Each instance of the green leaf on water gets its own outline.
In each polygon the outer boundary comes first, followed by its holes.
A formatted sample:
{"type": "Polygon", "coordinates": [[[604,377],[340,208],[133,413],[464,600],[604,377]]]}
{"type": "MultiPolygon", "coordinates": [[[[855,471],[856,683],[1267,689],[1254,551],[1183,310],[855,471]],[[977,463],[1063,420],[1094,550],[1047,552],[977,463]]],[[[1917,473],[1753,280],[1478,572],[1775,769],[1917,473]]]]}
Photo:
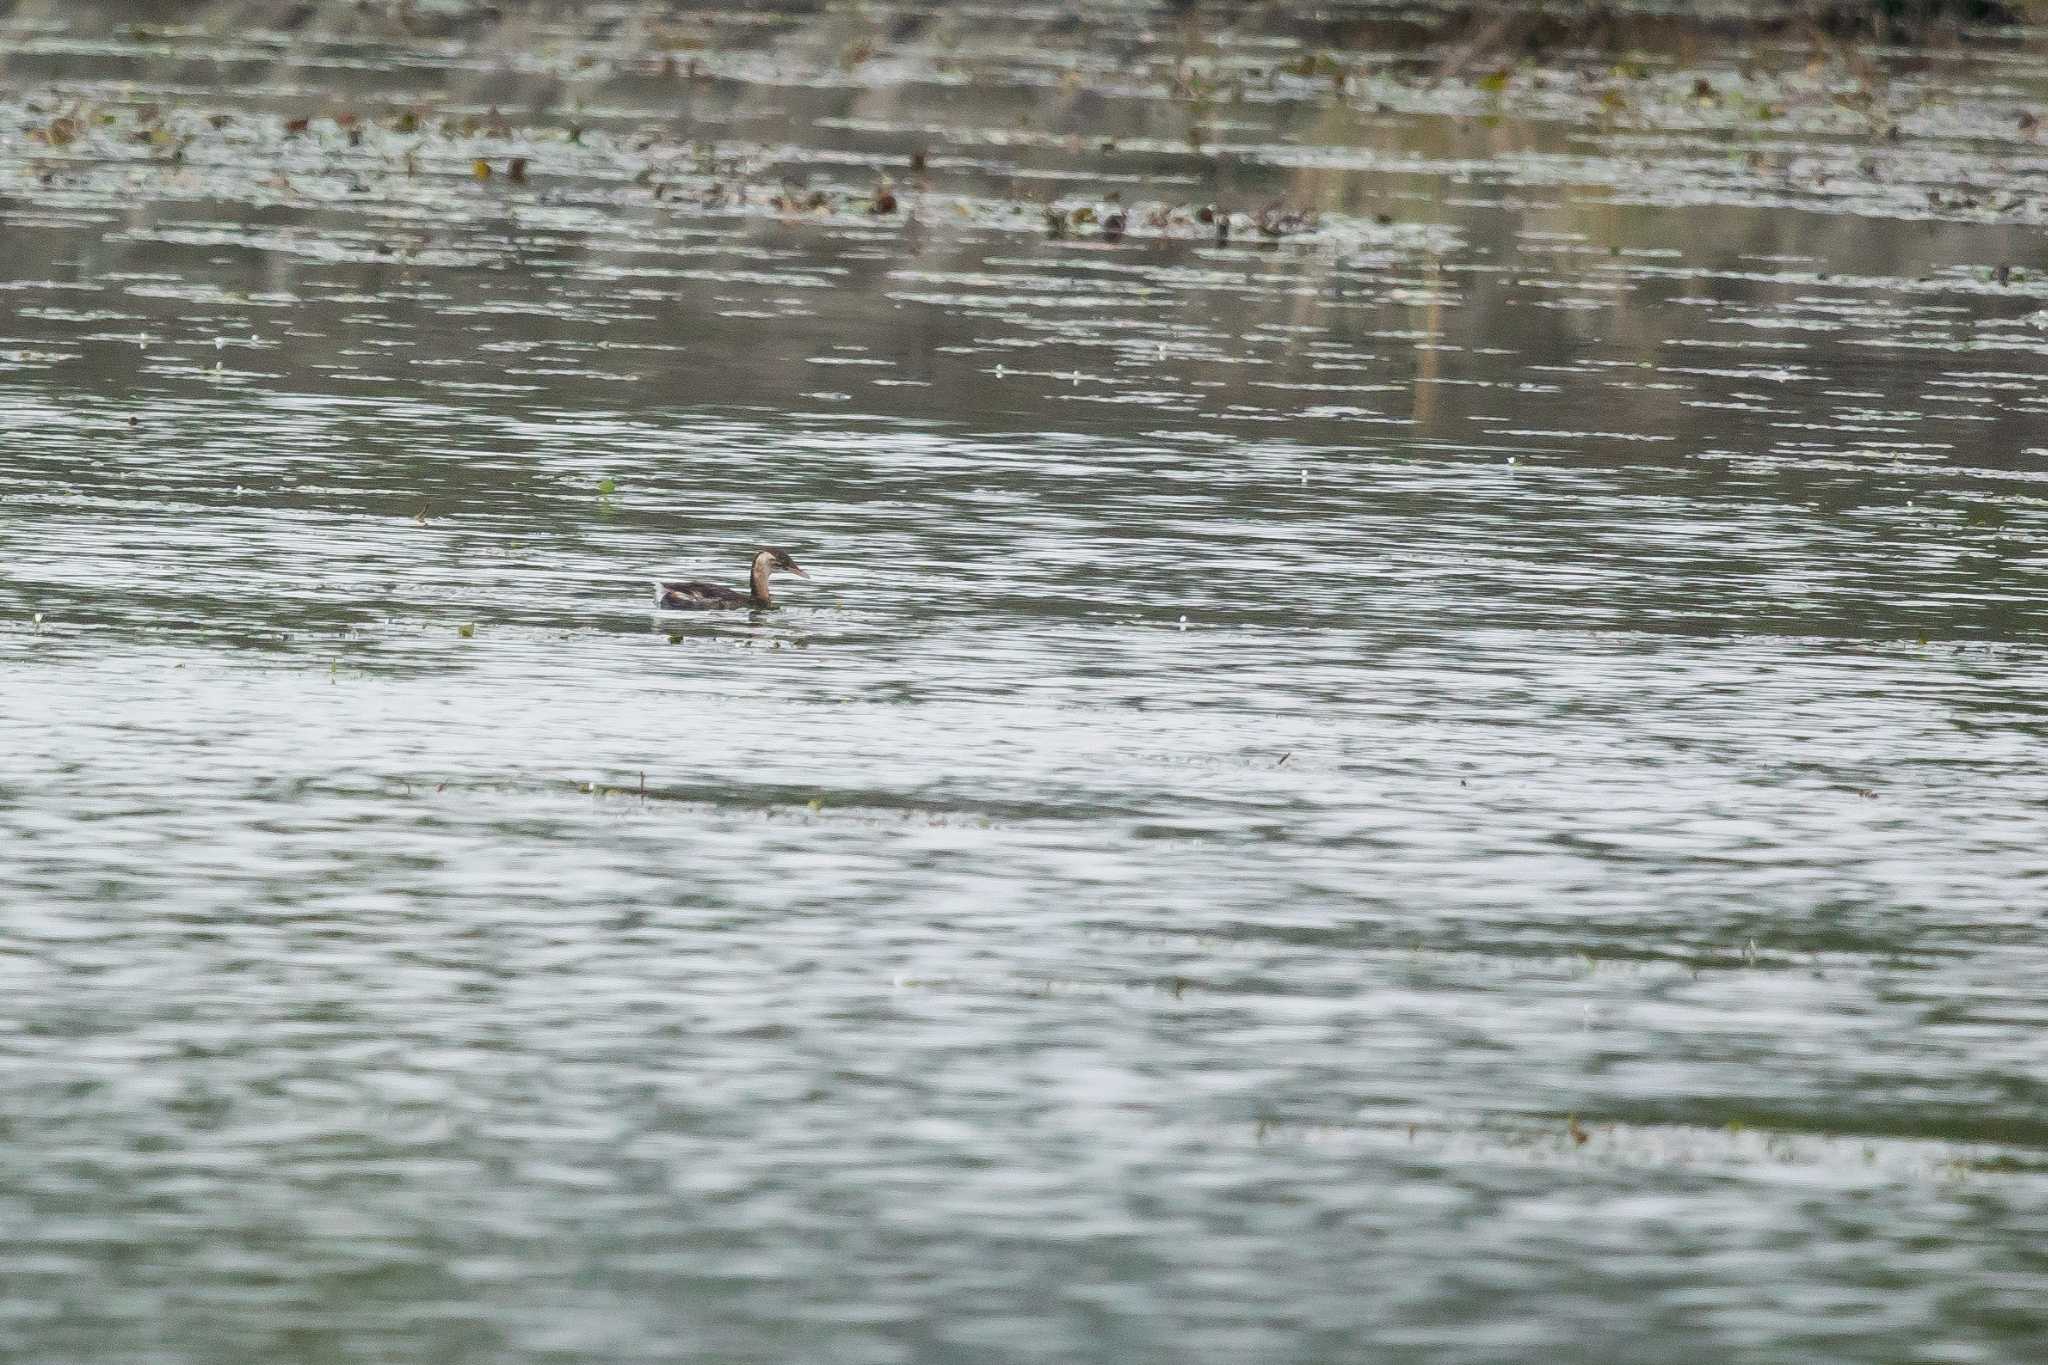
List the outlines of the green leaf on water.
{"type": "Polygon", "coordinates": [[[598,493],[602,496],[609,496],[616,492],[616,481],[612,478],[608,476],[599,479],[597,486],[598,493]]]}
{"type": "Polygon", "coordinates": [[[2006,517],[2001,508],[1988,504],[1976,504],[1965,508],[1963,519],[1968,526],[1998,526],[2004,524],[2006,517]]]}
{"type": "Polygon", "coordinates": [[[474,623],[465,623],[458,628],[458,633],[461,638],[468,639],[473,638],[475,633],[475,627],[474,623]]]}

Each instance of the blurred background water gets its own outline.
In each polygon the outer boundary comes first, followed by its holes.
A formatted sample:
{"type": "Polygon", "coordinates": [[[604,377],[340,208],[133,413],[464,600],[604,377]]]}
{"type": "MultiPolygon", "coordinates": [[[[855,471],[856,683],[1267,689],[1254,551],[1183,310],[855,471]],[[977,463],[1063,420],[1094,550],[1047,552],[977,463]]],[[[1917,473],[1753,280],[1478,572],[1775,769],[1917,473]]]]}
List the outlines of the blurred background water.
{"type": "Polygon", "coordinates": [[[1922,51],[1781,36],[1677,55],[1568,48],[1517,64],[1416,45],[1385,12],[951,6],[796,9],[16,6],[0,30],[0,547],[0,1356],[10,1361],[2012,1361],[2048,1350],[2048,1112],[2043,1106],[2044,365],[2039,32],[2009,27],[1922,51]],[[654,615],[650,577],[741,578],[756,543],[785,544],[811,572],[772,614],[654,615]]]}

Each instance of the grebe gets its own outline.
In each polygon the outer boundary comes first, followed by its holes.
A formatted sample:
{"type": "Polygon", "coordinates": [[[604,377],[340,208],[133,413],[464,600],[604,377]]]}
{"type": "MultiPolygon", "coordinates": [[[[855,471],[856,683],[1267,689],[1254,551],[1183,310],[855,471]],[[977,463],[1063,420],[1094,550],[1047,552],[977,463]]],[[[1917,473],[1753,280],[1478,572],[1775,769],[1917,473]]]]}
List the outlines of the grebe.
{"type": "Polygon", "coordinates": [[[770,608],[775,605],[769,591],[769,581],[772,571],[786,570],[806,579],[808,575],[784,549],[770,547],[760,549],[753,558],[749,592],[744,592],[707,582],[656,582],[656,607],[662,609],[705,609],[770,608]]]}

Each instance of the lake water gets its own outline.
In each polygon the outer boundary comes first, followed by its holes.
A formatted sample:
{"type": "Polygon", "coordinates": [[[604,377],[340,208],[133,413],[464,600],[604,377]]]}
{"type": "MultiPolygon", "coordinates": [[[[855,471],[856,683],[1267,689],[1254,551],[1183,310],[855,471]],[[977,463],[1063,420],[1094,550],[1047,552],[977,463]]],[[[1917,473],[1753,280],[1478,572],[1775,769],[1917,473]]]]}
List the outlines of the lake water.
{"type": "Polygon", "coordinates": [[[1927,56],[1748,49],[1688,67],[1587,58],[1432,80],[1391,47],[1317,57],[1327,32],[1018,8],[649,15],[625,5],[408,31],[349,5],[286,35],[218,6],[188,28],[139,27],[123,8],[10,19],[0,109],[0,924],[0,1356],[11,1362],[2014,1361],[2048,1354],[2047,756],[2048,294],[2035,131],[2048,73],[2026,35],[1927,56]],[[785,545],[808,570],[773,613],[654,614],[649,578],[741,580],[754,545],[785,545]]]}

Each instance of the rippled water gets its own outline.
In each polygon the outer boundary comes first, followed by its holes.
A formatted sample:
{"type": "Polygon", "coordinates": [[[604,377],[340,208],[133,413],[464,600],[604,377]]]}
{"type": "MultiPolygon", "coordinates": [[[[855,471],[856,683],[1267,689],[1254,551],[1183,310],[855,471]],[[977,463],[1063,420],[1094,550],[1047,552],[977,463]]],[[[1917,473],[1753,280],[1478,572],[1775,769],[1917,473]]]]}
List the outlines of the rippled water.
{"type": "Polygon", "coordinates": [[[1369,50],[1336,90],[1309,36],[986,9],[649,17],[623,6],[414,35],[337,8],[309,33],[14,18],[0,104],[0,546],[0,1356],[10,1361],[2027,1360],[2048,1346],[2048,1110],[2044,1110],[2044,296],[2027,106],[2048,89],[2026,43],[1908,62],[1859,105],[1856,68],[1773,48],[1703,68],[1432,80],[1369,50]],[[811,571],[773,614],[653,614],[651,576],[741,579],[755,543],[785,544],[811,571]]]}

